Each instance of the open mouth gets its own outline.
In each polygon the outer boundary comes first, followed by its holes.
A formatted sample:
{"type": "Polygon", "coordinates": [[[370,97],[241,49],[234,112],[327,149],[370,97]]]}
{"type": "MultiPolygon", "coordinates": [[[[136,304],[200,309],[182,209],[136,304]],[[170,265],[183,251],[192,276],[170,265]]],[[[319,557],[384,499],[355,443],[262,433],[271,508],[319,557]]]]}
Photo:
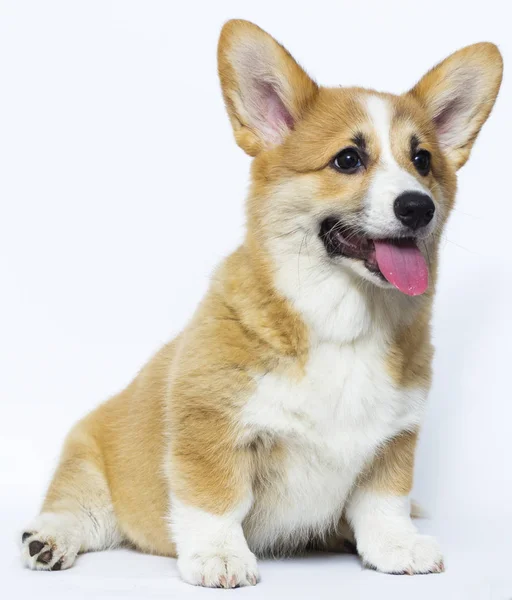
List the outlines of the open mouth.
{"type": "Polygon", "coordinates": [[[428,268],[425,259],[420,251],[414,238],[380,239],[373,239],[365,236],[346,226],[336,218],[326,218],[321,224],[319,236],[323,242],[329,257],[341,256],[362,261],[367,270],[373,274],[386,280],[402,292],[411,296],[423,294],[428,287],[428,268]]]}

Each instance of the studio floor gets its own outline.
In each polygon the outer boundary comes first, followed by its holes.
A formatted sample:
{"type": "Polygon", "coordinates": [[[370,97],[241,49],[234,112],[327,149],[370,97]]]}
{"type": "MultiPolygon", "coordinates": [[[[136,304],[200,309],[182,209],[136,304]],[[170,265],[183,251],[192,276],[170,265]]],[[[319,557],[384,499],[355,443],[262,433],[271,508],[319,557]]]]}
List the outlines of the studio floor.
{"type": "Polygon", "coordinates": [[[437,535],[443,547],[446,561],[446,572],[438,575],[420,576],[401,576],[385,575],[362,569],[357,557],[348,555],[319,554],[293,559],[260,561],[261,581],[256,587],[233,590],[211,590],[192,587],[181,582],[174,560],[140,554],[126,549],[82,555],[70,570],[58,572],[31,572],[21,566],[17,547],[19,531],[30,516],[28,506],[4,495],[1,501],[0,522],[3,542],[0,546],[0,576],[2,597],[10,599],[64,600],[79,600],[83,598],[98,600],[116,598],[135,599],[232,597],[275,599],[292,598],[325,598],[356,599],[363,598],[427,600],[512,600],[511,524],[492,521],[471,523],[448,519],[418,520],[420,531],[437,535]]]}

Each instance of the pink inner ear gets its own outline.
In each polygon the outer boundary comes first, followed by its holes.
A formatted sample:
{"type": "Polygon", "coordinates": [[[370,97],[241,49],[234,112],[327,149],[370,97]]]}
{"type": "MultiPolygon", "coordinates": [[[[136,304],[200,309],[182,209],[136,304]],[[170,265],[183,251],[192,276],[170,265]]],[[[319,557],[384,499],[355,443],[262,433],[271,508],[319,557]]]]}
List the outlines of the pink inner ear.
{"type": "Polygon", "coordinates": [[[460,81],[456,81],[449,93],[443,99],[433,119],[439,136],[440,141],[443,146],[457,146],[460,142],[460,138],[464,136],[464,130],[468,125],[474,105],[475,87],[475,82],[473,74],[464,72],[459,77],[460,81]]]}
{"type": "Polygon", "coordinates": [[[278,128],[283,125],[291,129],[294,123],[291,115],[284,105],[279,96],[271,84],[265,83],[261,84],[262,92],[262,96],[267,105],[267,118],[268,122],[278,128]]]}
{"type": "Polygon", "coordinates": [[[434,117],[434,122],[439,134],[443,135],[449,132],[452,122],[457,116],[463,103],[461,98],[453,98],[443,109],[439,114],[434,117]]]}
{"type": "Polygon", "coordinates": [[[293,128],[294,122],[292,117],[279,96],[274,86],[270,83],[263,81],[254,81],[254,107],[258,116],[259,126],[267,137],[271,143],[279,143],[282,139],[288,130],[293,128]]]}

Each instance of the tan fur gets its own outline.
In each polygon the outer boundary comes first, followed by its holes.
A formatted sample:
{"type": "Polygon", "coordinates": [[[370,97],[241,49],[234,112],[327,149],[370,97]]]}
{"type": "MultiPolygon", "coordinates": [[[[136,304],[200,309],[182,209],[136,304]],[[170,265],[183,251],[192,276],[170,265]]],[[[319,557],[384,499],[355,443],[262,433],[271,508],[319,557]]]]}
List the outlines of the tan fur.
{"type": "MultiPolygon", "coordinates": [[[[371,90],[319,88],[280,45],[256,26],[243,21],[230,21],[223,29],[219,45],[219,71],[225,102],[237,143],[254,158],[252,169],[252,183],[247,206],[247,234],[242,246],[227,259],[215,273],[210,289],[183,333],[157,353],[125,390],[90,414],[71,432],[42,510],[88,510],[88,494],[100,494],[104,511],[113,511],[123,538],[143,551],[175,556],[166,523],[170,507],[170,490],[183,501],[218,515],[226,512],[265,481],[267,469],[280,469],[283,449],[268,440],[247,438],[237,417],[261,374],[274,371],[297,380],[304,376],[310,345],[310,330],[295,309],[274,287],[275,265],[269,251],[269,240],[283,224],[273,205],[274,192],[281,184],[293,182],[300,196],[327,208],[337,198],[342,211],[357,215],[379,156],[379,144],[371,129],[362,100],[371,90]],[[293,117],[294,126],[281,145],[272,146],[247,122],[236,66],[239,40],[246,44],[263,43],[273,62],[285,105],[293,117]],[[371,162],[366,175],[351,179],[343,178],[327,166],[332,157],[349,142],[355,129],[367,135],[371,162]]],[[[478,130],[488,116],[499,85],[495,63],[500,59],[495,47],[489,44],[467,48],[427,75],[409,94],[390,98],[394,106],[393,149],[402,166],[418,177],[410,163],[406,141],[413,129],[433,156],[433,170],[426,183],[448,216],[455,193],[455,170],[466,160],[478,130]],[[469,56],[483,69],[489,68],[489,97],[474,117],[470,142],[447,156],[439,147],[429,111],[433,91],[442,85],[447,72],[469,56]]],[[[388,369],[398,387],[429,386],[431,376],[430,318],[437,266],[437,242],[431,256],[432,287],[428,294],[414,305],[413,318],[397,327],[390,342],[387,359],[388,369]]],[[[404,433],[386,445],[369,468],[361,483],[386,493],[407,494],[411,487],[416,433],[404,433]]]]}
{"type": "Polygon", "coordinates": [[[432,367],[433,349],[430,339],[431,300],[427,299],[425,308],[418,314],[414,323],[401,328],[396,332],[394,340],[389,349],[387,363],[389,371],[397,385],[407,387],[421,386],[430,387],[432,375],[432,367]]]}
{"type": "Polygon", "coordinates": [[[409,494],[412,488],[413,480],[414,455],[418,436],[417,432],[403,432],[402,434],[389,441],[379,452],[372,463],[360,478],[359,484],[383,494],[404,496],[409,494]]]}
{"type": "Polygon", "coordinates": [[[96,519],[101,512],[110,510],[114,511],[122,537],[143,551],[165,555],[175,556],[175,552],[163,520],[169,505],[167,484],[163,469],[163,449],[166,445],[165,422],[165,401],[167,372],[174,353],[175,343],[170,343],[163,348],[142,370],[128,388],[102,405],[84,419],[72,430],[64,447],[61,460],[43,507],[43,511],[57,512],[61,510],[81,510],[86,513],[91,510],[92,502],[87,502],[87,495],[95,499],[100,492],[105,500],[91,513],[91,520],[96,519]],[[98,485],[91,485],[91,468],[98,472],[98,485]],[[67,506],[61,505],[64,500],[67,506]]]}

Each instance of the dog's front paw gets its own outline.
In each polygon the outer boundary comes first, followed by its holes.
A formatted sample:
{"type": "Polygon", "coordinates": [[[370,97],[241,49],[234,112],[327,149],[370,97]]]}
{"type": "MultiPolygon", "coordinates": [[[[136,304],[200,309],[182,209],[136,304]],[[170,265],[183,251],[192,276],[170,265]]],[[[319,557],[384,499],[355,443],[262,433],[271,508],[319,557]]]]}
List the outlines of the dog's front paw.
{"type": "Polygon", "coordinates": [[[177,565],[183,580],[191,584],[200,586],[230,588],[255,585],[259,578],[256,557],[248,550],[236,553],[232,552],[198,553],[179,557],[177,565]]]}
{"type": "Polygon", "coordinates": [[[443,557],[437,542],[433,537],[410,532],[397,536],[389,535],[375,536],[367,543],[358,544],[358,551],[365,565],[382,572],[396,574],[416,574],[439,573],[444,571],[443,557]]]}

